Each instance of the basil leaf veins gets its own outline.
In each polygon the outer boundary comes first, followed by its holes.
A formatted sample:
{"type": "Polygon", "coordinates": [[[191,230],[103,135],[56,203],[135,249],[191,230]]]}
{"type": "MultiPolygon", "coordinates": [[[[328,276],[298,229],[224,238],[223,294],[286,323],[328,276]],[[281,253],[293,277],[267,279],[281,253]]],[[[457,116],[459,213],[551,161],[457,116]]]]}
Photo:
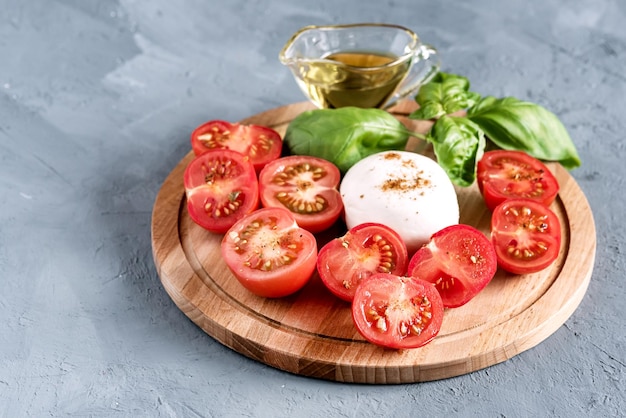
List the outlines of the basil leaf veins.
{"type": "Polygon", "coordinates": [[[467,118],[443,115],[436,121],[426,139],[433,144],[433,149],[439,165],[443,168],[453,183],[463,187],[471,186],[475,179],[477,161],[483,156],[486,142],[484,134],[480,127],[467,118]]]}
{"type": "Polygon", "coordinates": [[[334,163],[343,174],[358,161],[369,155],[383,151],[404,149],[411,133],[402,123],[389,113],[380,109],[365,109],[354,107],[343,107],[335,109],[317,109],[303,112],[290,122],[285,135],[284,140],[292,154],[309,155],[324,159],[334,163]]]}
{"type": "Polygon", "coordinates": [[[433,119],[465,109],[474,105],[480,98],[479,94],[469,91],[470,84],[468,79],[458,75],[440,72],[428,83],[421,87],[414,100],[421,106],[408,117],[412,119],[433,119]]]}
{"type": "Polygon", "coordinates": [[[497,99],[488,95],[467,110],[467,117],[480,126],[491,141],[501,148],[506,149],[523,151],[541,160],[558,161],[566,168],[570,169],[580,166],[581,162],[576,149],[567,131],[556,115],[539,105],[519,100],[513,97],[508,97],[497,99]]]}

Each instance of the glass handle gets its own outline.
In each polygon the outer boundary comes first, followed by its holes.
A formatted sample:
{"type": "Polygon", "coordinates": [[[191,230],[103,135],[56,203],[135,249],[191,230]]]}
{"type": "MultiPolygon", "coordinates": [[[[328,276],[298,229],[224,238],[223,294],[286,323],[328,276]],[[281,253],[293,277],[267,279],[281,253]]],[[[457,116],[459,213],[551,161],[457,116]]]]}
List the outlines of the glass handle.
{"type": "Polygon", "coordinates": [[[441,62],[439,54],[435,48],[426,44],[421,44],[415,51],[411,67],[408,74],[399,86],[394,94],[385,104],[384,108],[388,108],[394,105],[398,101],[409,96],[416,94],[420,87],[424,84],[428,83],[439,71],[441,67],[441,62]]]}

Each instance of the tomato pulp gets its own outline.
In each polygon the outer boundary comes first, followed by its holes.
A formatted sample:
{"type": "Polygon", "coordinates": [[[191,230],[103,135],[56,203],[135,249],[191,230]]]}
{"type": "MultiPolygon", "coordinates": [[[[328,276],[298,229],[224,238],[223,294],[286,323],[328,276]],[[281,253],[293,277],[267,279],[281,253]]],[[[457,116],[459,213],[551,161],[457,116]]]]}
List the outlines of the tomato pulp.
{"type": "Polygon", "coordinates": [[[340,179],[340,172],[334,164],[322,159],[308,156],[295,155],[293,156],[283,157],[268,163],[259,175],[260,198],[263,206],[285,208],[291,212],[300,226],[312,232],[319,232],[328,228],[336,222],[343,210],[342,200],[337,189],[340,179]]]}
{"type": "Polygon", "coordinates": [[[274,298],[290,295],[303,287],[308,281],[315,270],[317,257],[317,246],[315,238],[311,233],[299,227],[290,211],[279,208],[262,208],[239,220],[224,236],[221,247],[222,257],[237,280],[246,288],[258,296],[274,298]]]}
{"type": "Polygon", "coordinates": [[[410,260],[408,268],[408,275],[422,279],[435,285],[442,298],[444,307],[452,308],[464,305],[486,287],[497,271],[497,262],[495,250],[491,242],[482,232],[468,225],[458,224],[443,229],[434,234],[428,243],[417,251],[410,260]]]}
{"type": "Polygon", "coordinates": [[[496,252],[498,263],[504,270],[517,274],[524,274],[536,272],[544,269],[554,262],[559,255],[561,240],[561,228],[559,220],[555,213],[546,206],[530,199],[513,199],[504,202],[495,208],[492,215],[491,228],[492,239],[496,252]]]}
{"type": "Polygon", "coordinates": [[[183,179],[187,200],[187,209],[192,220],[202,227],[212,232],[219,233],[224,233],[237,221],[258,207],[259,198],[258,185],[254,168],[247,158],[237,152],[225,149],[218,149],[203,153],[192,160],[186,168],[183,179]]]}
{"type": "Polygon", "coordinates": [[[381,346],[398,349],[415,348],[422,346],[431,341],[439,332],[443,320],[444,310],[440,295],[432,284],[420,279],[400,276],[387,273],[377,273],[363,280],[357,288],[352,305],[352,314],[355,326],[362,336],[371,343],[381,346]]]}
{"type": "Polygon", "coordinates": [[[537,159],[521,151],[495,150],[485,153],[477,165],[477,183],[487,206],[491,211],[506,199],[517,198],[528,198],[549,206],[554,200],[559,190],[558,182],[547,166],[537,159]]]}
{"type": "Polygon", "coordinates": [[[331,292],[338,297],[348,302],[352,301],[357,287],[362,280],[376,273],[390,273],[402,276],[406,271],[408,258],[406,246],[399,234],[385,225],[373,223],[365,223],[352,228],[342,237],[333,239],[324,246],[319,252],[317,263],[317,270],[322,281],[331,292]]]}
{"type": "Polygon", "coordinates": [[[257,173],[269,162],[278,158],[282,150],[282,140],[279,133],[268,127],[256,125],[247,125],[217,120],[213,120],[199,126],[191,133],[191,145],[195,154],[199,155],[209,150],[226,148],[240,153],[248,157],[254,166],[257,173]]]}

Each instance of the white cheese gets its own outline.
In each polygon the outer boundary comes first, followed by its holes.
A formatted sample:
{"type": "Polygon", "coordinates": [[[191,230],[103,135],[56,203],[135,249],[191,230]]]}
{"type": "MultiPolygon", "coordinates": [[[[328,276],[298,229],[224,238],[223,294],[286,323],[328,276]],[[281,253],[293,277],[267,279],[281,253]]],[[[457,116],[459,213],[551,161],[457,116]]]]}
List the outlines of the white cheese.
{"type": "Polygon", "coordinates": [[[456,193],[453,185],[443,169],[433,160],[423,155],[404,151],[386,151],[369,156],[358,162],[347,171],[340,185],[340,191],[345,209],[345,218],[348,229],[366,222],[381,223],[395,230],[404,240],[410,254],[427,242],[432,234],[444,228],[459,222],[459,207],[456,193]]]}

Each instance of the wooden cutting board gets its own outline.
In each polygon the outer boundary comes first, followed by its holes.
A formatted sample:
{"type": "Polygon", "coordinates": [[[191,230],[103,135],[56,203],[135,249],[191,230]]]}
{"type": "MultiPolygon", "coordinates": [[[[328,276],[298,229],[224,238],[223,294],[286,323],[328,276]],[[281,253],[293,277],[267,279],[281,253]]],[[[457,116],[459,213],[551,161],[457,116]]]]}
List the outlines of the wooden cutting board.
{"type": "MultiPolygon", "coordinates": [[[[197,226],[187,215],[182,173],[193,157],[191,151],[169,174],[158,194],[153,208],[152,229],[153,256],[163,286],[177,306],[206,333],[237,352],[273,367],[297,374],[336,381],[383,384],[429,381],[464,374],[502,362],[538,344],[547,338],[567,320],[581,302],[590,281],[595,256],[596,236],[593,216],[585,196],[571,175],[557,163],[550,165],[562,188],[552,208],[560,218],[563,234],[560,256],[552,266],[538,273],[518,276],[499,271],[485,290],[467,304],[459,308],[446,310],[441,332],[433,341],[422,348],[398,351],[380,348],[366,342],[353,327],[349,305],[333,296],[327,291],[316,274],[304,288],[294,295],[280,299],[266,299],[255,296],[240,286],[228,270],[220,255],[221,235],[213,234],[197,226]]],[[[462,221],[488,233],[490,216],[477,189],[473,187],[457,189],[462,221]]],[[[248,118],[241,122],[271,126],[283,134],[289,122],[302,111],[313,107],[307,102],[277,108],[248,118]]],[[[415,103],[406,101],[389,110],[413,129],[425,132],[430,126],[428,122],[409,121],[405,116],[415,108],[415,103]]],[[[318,236],[320,248],[327,240],[343,233],[338,227],[318,236]]],[[[407,148],[425,148],[416,139],[407,148]]]]}

